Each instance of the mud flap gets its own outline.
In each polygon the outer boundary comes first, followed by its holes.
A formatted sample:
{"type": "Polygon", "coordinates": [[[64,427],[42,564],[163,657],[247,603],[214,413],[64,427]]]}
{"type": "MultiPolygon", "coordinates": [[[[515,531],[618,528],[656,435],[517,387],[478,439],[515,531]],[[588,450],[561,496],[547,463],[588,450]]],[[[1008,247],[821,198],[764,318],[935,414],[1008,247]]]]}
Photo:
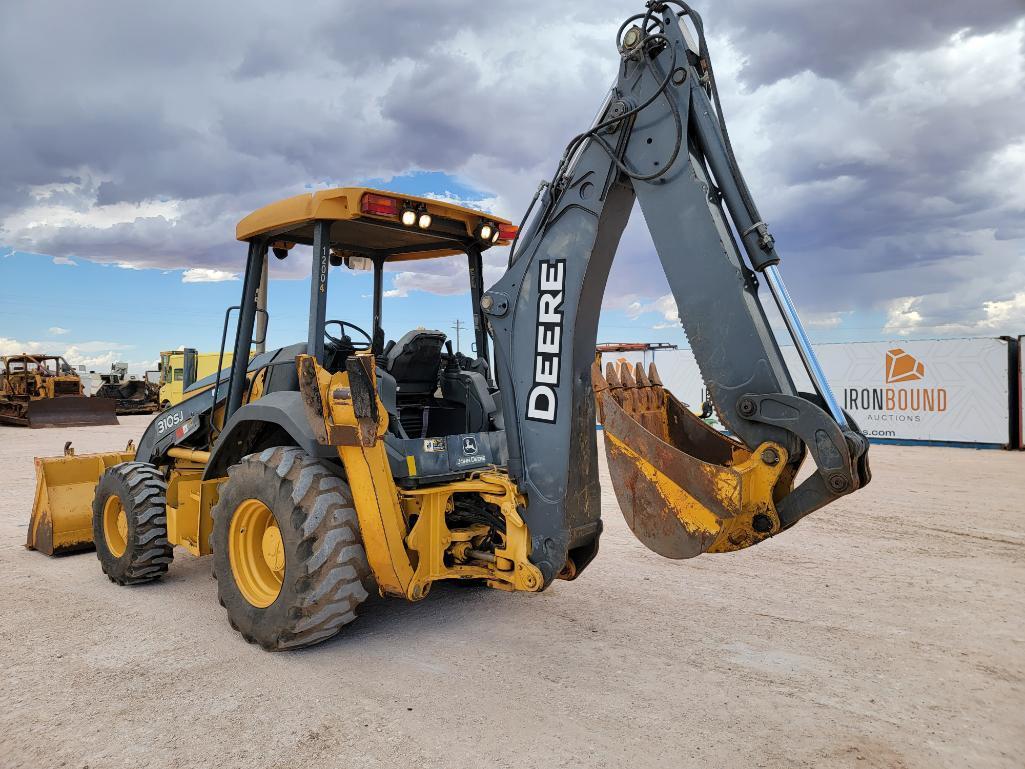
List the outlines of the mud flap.
{"type": "Polygon", "coordinates": [[[36,484],[34,501],[26,543],[26,548],[38,551],[50,556],[91,549],[93,545],[92,504],[95,487],[103,473],[110,467],[134,459],[136,452],[132,451],[100,453],[76,456],[71,452],[62,457],[35,458],[36,484]]]}
{"type": "Polygon", "coordinates": [[[769,442],[752,451],[706,424],[664,388],[653,363],[646,374],[641,365],[608,363],[604,377],[597,363],[592,370],[592,382],[605,434],[605,449],[614,490],[629,528],[648,548],[670,559],[690,558],[706,552],[726,552],[752,546],[781,530],[774,502],[790,491],[794,473],[784,448],[769,442]]]}
{"type": "Polygon", "coordinates": [[[25,413],[28,428],[110,425],[119,424],[115,414],[115,402],[109,399],[80,396],[65,396],[35,400],[28,403],[25,413]]]}

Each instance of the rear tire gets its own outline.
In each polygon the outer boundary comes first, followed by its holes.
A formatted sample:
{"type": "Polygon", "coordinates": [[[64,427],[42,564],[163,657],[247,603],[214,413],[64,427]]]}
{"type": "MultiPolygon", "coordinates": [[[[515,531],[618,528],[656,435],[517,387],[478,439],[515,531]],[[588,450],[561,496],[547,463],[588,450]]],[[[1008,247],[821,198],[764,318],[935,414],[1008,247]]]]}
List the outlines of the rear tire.
{"type": "Polygon", "coordinates": [[[103,571],[111,581],[121,585],[140,584],[158,579],[166,573],[173,558],[173,548],[167,539],[166,484],[160,472],[151,464],[139,462],[126,462],[107,469],[96,486],[93,504],[93,535],[97,556],[103,571]]]}
{"type": "Polygon", "coordinates": [[[372,582],[349,487],[337,473],[296,447],[275,447],[243,458],[239,463],[228,468],[228,480],[221,486],[217,505],[213,509],[212,549],[220,603],[226,609],[230,624],[249,642],[274,651],[310,646],[336,635],[342,627],[354,620],[372,582]]]}

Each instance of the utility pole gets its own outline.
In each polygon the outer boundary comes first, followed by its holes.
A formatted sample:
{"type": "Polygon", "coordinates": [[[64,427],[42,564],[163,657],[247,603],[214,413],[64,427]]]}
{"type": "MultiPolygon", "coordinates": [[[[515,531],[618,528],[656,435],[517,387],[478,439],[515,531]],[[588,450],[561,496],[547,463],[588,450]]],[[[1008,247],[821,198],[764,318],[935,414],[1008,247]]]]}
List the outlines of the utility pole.
{"type": "Polygon", "coordinates": [[[458,319],[456,319],[453,325],[456,333],[456,351],[461,353],[460,344],[460,331],[466,326],[458,319]]]}

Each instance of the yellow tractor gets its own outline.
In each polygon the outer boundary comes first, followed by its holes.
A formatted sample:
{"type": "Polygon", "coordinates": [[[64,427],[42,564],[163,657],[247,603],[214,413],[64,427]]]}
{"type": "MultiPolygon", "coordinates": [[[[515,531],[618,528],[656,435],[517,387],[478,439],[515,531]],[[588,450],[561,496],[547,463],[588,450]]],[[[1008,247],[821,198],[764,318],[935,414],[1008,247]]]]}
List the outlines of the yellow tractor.
{"type": "Polygon", "coordinates": [[[22,354],[0,357],[0,423],[4,423],[32,428],[69,426],[118,425],[113,401],[88,397],[83,394],[83,385],[77,373],[61,356],[41,354],[22,354]]]}
{"type": "Polygon", "coordinates": [[[557,579],[576,580],[596,555],[602,530],[596,435],[596,404],[605,426],[605,448],[618,502],[633,532],[651,549],[671,559],[738,550],[773,537],[827,503],[868,483],[867,441],[833,397],[782,282],[772,238],[754,208],[728,147],[699,21],[696,40],[682,25],[690,10],[682,3],[648,3],[645,12],[627,21],[618,36],[619,79],[592,127],[572,140],[551,183],[538,192],[535,216],[523,230],[492,214],[417,196],[357,187],[323,190],[274,203],[243,218],[235,235],[249,247],[237,316],[231,369],[155,418],[133,452],[40,460],[29,546],[55,553],[94,545],[102,569],[113,582],[126,585],[156,580],[168,570],[176,545],[198,556],[212,555],[220,602],[242,637],[271,650],[301,647],[329,638],[353,619],[370,590],[418,602],[438,580],[475,580],[497,589],[539,592],[557,579]],[[635,201],[640,203],[713,404],[730,437],[708,427],[662,387],[656,372],[620,368],[603,377],[594,362],[597,323],[609,267],[635,201]],[[398,264],[453,257],[465,260],[474,326],[474,356],[454,352],[442,331],[415,328],[386,343],[381,312],[385,269],[398,264]],[[293,259],[312,249],[307,339],[294,345],[252,355],[266,335],[266,258],[293,259]],[[327,315],[331,270],[373,270],[372,323],[369,329],[327,315]],[[758,275],[769,285],[817,392],[798,393],[759,301],[758,275]],[[489,289],[482,285],[484,252],[512,243],[503,274],[489,289]],[[817,468],[795,486],[796,470],[810,456],[817,468]],[[81,522],[91,517],[91,537],[83,536],[81,522]]]}

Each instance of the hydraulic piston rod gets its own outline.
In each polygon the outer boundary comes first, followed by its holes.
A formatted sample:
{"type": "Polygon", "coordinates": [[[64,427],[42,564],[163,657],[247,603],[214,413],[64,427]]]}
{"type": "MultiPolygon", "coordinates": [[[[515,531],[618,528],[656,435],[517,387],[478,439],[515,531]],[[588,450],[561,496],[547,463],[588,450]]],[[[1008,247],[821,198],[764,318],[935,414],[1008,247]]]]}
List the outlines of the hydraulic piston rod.
{"type": "Polygon", "coordinates": [[[766,277],[772,294],[808,373],[817,392],[825,401],[831,415],[843,430],[848,428],[846,417],[838,404],[822,369],[777,266],[773,264],[765,267],[763,271],[766,277]]]}

